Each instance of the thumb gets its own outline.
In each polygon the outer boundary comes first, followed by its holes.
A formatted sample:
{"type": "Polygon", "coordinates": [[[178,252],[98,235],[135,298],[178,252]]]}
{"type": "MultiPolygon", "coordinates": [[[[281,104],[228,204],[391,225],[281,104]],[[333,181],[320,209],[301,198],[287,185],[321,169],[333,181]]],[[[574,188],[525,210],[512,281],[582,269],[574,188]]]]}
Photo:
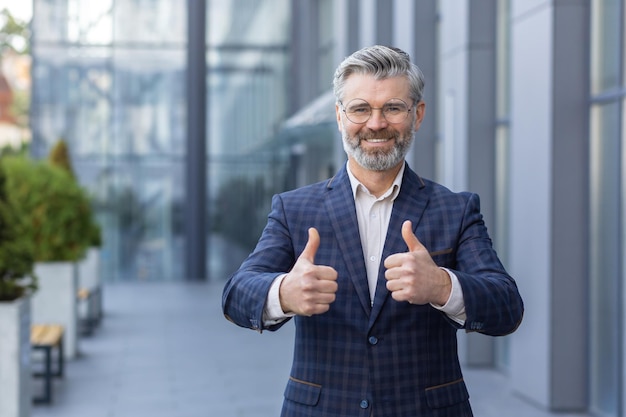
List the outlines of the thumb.
{"type": "Polygon", "coordinates": [[[314,263],[315,256],[320,244],[320,239],[318,231],[312,227],[308,229],[308,240],[306,245],[303,251],[300,256],[300,258],[304,258],[313,263],[314,263]]]}
{"type": "Polygon", "coordinates": [[[412,223],[410,220],[406,220],[402,226],[402,235],[403,239],[407,245],[409,252],[414,252],[424,247],[413,232],[412,227],[412,223]]]}

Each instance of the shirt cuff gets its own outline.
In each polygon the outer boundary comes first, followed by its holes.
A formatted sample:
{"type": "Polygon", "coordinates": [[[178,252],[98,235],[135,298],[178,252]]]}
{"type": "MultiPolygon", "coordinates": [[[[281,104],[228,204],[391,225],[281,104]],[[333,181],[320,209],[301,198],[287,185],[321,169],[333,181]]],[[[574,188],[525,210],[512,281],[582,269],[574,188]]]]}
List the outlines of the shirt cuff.
{"type": "Polygon", "coordinates": [[[279,292],[281,283],[287,274],[281,274],[273,281],[268,294],[263,315],[263,321],[265,326],[269,326],[277,324],[295,315],[296,314],[288,314],[284,313],[281,307],[279,292]]]}
{"type": "Polygon", "coordinates": [[[452,271],[446,268],[440,268],[448,273],[452,284],[450,296],[446,303],[442,306],[431,303],[431,306],[445,313],[451,319],[460,325],[464,325],[466,318],[465,308],[462,289],[457,277],[452,271]]]}

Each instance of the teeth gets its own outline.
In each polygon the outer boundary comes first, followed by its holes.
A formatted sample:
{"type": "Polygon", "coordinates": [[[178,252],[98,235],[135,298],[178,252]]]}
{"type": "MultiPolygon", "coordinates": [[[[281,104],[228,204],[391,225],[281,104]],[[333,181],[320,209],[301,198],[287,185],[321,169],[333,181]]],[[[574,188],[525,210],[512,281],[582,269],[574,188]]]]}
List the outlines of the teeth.
{"type": "Polygon", "coordinates": [[[388,139],[367,139],[366,141],[374,143],[380,143],[388,141],[388,139]]]}

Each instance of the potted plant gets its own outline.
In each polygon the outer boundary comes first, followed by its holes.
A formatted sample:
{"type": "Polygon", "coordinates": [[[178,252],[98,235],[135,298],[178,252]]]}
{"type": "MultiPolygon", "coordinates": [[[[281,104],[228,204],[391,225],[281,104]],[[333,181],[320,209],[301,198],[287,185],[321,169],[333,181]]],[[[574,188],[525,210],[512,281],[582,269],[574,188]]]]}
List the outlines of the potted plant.
{"type": "Polygon", "coordinates": [[[88,247],[85,255],[78,263],[78,279],[79,295],[78,314],[82,334],[89,334],[100,321],[103,315],[103,292],[100,271],[100,253],[102,241],[101,236],[101,229],[94,219],[91,223],[91,227],[86,232],[88,239],[88,247]]]}
{"type": "MultiPolygon", "coordinates": [[[[89,333],[100,320],[102,313],[102,292],[100,276],[100,249],[102,242],[100,227],[95,218],[93,210],[90,203],[90,221],[89,228],[85,230],[87,247],[86,255],[78,261],[78,280],[79,294],[78,315],[83,333],[89,333]]],[[[51,149],[48,158],[49,163],[65,171],[78,184],[71,160],[69,149],[65,140],[61,137],[51,149]]]]}
{"type": "Polygon", "coordinates": [[[23,155],[4,157],[4,165],[6,170],[8,194],[18,208],[18,212],[27,225],[28,232],[34,244],[35,274],[38,278],[38,290],[32,298],[32,322],[61,324],[65,327],[64,356],[69,359],[76,357],[78,349],[78,326],[76,298],[78,283],[76,262],[83,257],[88,246],[86,232],[91,226],[90,203],[85,192],[67,172],[44,161],[35,161],[23,155]]]}
{"type": "Polygon", "coordinates": [[[25,225],[8,196],[2,158],[0,158],[0,341],[0,387],[0,416],[25,417],[30,415],[31,405],[30,326],[31,321],[30,298],[38,283],[33,273],[34,257],[34,249],[25,225]]]}

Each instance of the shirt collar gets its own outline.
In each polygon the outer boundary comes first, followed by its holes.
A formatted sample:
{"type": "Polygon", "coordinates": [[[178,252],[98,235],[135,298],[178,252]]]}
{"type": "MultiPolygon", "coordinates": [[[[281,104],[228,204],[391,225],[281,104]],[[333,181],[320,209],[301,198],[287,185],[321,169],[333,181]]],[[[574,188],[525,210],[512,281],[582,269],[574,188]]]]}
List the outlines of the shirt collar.
{"type": "MultiPolygon", "coordinates": [[[[390,196],[392,201],[396,199],[399,193],[406,164],[407,163],[403,163],[401,167],[390,188],[385,192],[381,198],[386,198],[390,196]]],[[[366,187],[357,179],[351,171],[348,162],[346,162],[346,167],[350,182],[353,194],[355,201],[357,196],[357,192],[360,188],[366,193],[370,194],[366,187]]]]}

